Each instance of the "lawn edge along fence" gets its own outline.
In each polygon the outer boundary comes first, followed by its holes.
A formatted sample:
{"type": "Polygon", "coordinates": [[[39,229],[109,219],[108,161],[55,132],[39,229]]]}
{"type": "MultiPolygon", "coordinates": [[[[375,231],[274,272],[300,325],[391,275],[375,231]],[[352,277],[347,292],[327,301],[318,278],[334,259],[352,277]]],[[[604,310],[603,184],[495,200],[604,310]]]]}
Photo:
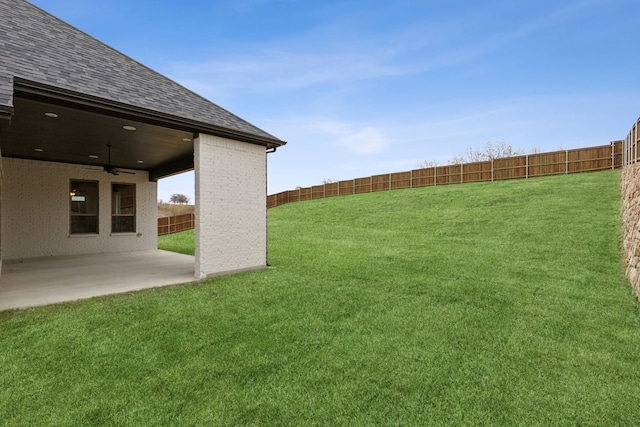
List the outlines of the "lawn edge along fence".
{"type": "Polygon", "coordinates": [[[584,148],[532,154],[503,158],[498,158],[487,161],[441,166],[390,173],[334,182],[286,191],[267,196],[267,208],[271,208],[292,202],[361,193],[462,183],[485,182],[513,179],[525,179],[535,177],[597,171],[619,168],[623,165],[623,141],[619,140],[606,145],[584,148]]]}

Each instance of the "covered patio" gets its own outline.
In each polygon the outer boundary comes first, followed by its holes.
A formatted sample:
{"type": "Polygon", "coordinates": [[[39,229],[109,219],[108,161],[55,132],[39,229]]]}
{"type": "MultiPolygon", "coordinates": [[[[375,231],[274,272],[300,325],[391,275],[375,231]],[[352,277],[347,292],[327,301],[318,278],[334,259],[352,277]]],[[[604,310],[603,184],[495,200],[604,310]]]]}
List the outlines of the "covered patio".
{"type": "Polygon", "coordinates": [[[0,281],[0,311],[9,309],[24,308],[89,298],[97,296],[121,293],[194,281],[194,260],[192,256],[159,250],[148,250],[122,253],[108,253],[34,258],[4,261],[0,281]]]}
{"type": "Polygon", "coordinates": [[[0,73],[0,310],[33,306],[185,282],[266,267],[266,199],[267,157],[285,142],[24,0],[0,0],[0,32],[3,36],[0,73]],[[187,171],[194,171],[195,225],[195,257],[157,252],[157,180],[187,171]]]}

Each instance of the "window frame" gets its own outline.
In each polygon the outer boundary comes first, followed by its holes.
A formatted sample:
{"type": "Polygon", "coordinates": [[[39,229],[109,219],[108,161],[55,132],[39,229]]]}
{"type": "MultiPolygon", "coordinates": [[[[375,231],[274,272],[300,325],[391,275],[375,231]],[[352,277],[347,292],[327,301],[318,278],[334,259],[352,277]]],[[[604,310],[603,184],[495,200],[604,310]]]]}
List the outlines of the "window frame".
{"type": "Polygon", "coordinates": [[[69,236],[86,236],[99,235],[100,227],[99,219],[100,205],[99,180],[70,179],[69,184],[69,205],[68,203],[69,211],[69,236]],[[96,213],[74,213],[73,203],[80,203],[77,201],[73,202],[72,198],[76,196],[75,189],[80,187],[80,183],[91,184],[95,184],[96,209],[96,213]],[[74,217],[95,217],[95,231],[87,232],[73,232],[73,221],[74,217]]]}
{"type": "MultiPolygon", "coordinates": [[[[110,222],[111,234],[121,235],[122,234],[131,234],[136,233],[137,229],[137,189],[135,183],[112,182],[111,185],[110,197],[111,201],[111,209],[110,222]],[[132,203],[131,209],[134,212],[125,214],[117,212],[114,212],[116,209],[114,193],[123,194],[119,190],[118,192],[114,191],[117,186],[125,186],[133,188],[132,203]],[[114,218],[132,218],[132,230],[120,231],[114,231],[114,218]]],[[[121,210],[120,205],[117,210],[121,210]]]]}

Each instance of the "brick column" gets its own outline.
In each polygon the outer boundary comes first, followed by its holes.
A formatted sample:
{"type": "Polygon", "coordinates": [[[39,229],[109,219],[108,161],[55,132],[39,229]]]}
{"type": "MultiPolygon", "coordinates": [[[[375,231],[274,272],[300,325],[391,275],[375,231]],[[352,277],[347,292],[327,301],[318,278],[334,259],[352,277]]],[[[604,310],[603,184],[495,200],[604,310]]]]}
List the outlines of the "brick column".
{"type": "Polygon", "coordinates": [[[197,279],[241,271],[263,268],[266,266],[266,154],[265,147],[204,134],[194,140],[195,193],[196,211],[195,236],[195,275],[197,279]]]}

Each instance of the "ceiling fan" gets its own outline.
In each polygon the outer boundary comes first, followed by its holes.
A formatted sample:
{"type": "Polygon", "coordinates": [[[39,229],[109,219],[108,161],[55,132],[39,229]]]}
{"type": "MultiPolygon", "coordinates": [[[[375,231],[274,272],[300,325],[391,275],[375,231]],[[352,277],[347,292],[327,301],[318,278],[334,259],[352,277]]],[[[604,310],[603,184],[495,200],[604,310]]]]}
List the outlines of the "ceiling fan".
{"type": "Polygon", "coordinates": [[[135,172],[112,167],[111,164],[111,143],[107,144],[108,150],[108,165],[103,168],[106,172],[116,176],[122,173],[129,174],[135,174],[135,172]]]}

